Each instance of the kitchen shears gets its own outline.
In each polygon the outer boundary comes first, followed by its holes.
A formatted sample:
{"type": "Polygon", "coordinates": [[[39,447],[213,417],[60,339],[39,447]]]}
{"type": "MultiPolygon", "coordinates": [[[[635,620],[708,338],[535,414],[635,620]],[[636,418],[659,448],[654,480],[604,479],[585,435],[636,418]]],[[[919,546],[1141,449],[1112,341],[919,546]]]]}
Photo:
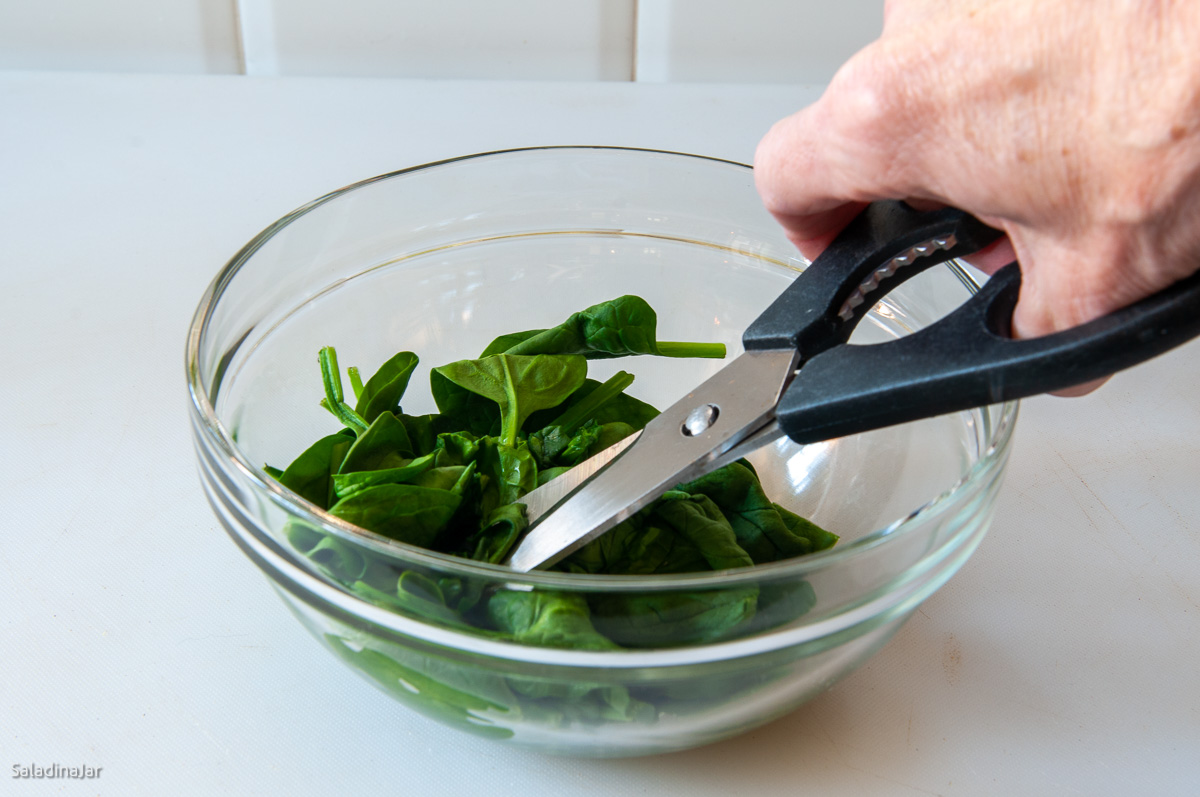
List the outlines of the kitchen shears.
{"type": "Polygon", "coordinates": [[[790,286],[747,328],[743,336],[744,353],[651,421],[645,428],[523,497],[531,526],[506,563],[518,572],[550,565],[617,525],[677,484],[699,477],[783,436],[805,444],[1066,388],[1097,379],[1151,358],[1200,334],[1200,272],[1135,304],[1078,327],[1039,338],[1012,339],[1010,322],[1022,279],[1016,262],[998,271],[963,305],[933,324],[893,341],[866,345],[848,344],[851,333],[882,296],[903,282],[938,264],[977,252],[1002,234],[953,207],[922,213],[897,200],[870,204],[790,286]]]}

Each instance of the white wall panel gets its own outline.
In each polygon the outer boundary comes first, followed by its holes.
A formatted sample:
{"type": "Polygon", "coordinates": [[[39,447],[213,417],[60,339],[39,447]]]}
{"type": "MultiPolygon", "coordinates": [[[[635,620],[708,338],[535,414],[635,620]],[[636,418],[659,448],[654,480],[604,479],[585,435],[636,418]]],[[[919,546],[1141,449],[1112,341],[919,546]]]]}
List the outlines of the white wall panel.
{"type": "Polygon", "coordinates": [[[273,54],[256,52],[254,37],[247,39],[247,64],[266,63],[282,75],[341,75],[431,78],[479,78],[573,80],[629,80],[632,76],[634,23],[634,0],[338,0],[242,0],[243,16],[258,18],[273,17],[273,54]]]}
{"type": "Polygon", "coordinates": [[[0,0],[0,69],[31,69],[190,73],[238,73],[240,69],[234,0],[0,0]]]}
{"type": "Polygon", "coordinates": [[[826,83],[839,66],[856,51],[877,37],[882,29],[883,0],[638,0],[639,34],[637,45],[639,80],[685,82],[826,83]]]}

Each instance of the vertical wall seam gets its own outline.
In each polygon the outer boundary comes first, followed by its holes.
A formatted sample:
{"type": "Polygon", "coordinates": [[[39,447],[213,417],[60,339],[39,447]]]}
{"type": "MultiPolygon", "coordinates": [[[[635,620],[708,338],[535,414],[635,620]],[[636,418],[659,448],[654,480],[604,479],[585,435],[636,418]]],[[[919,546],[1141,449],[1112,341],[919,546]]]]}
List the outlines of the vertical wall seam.
{"type": "Polygon", "coordinates": [[[639,4],[640,0],[632,0],[633,5],[632,12],[632,37],[630,82],[638,82],[638,52],[639,30],[639,4]]]}
{"type": "Polygon", "coordinates": [[[635,79],[639,82],[669,82],[669,53],[672,0],[637,0],[635,7],[635,79]]]}
{"type": "Polygon", "coordinates": [[[233,8],[233,16],[236,50],[239,73],[244,76],[247,75],[245,44],[245,32],[239,0],[229,0],[233,8]]]}

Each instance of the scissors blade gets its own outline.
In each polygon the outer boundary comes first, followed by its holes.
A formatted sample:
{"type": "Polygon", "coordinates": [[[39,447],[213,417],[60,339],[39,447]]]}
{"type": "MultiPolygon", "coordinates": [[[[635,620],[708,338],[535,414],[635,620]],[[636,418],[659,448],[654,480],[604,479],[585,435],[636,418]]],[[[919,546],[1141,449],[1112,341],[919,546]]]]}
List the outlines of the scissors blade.
{"type": "Polygon", "coordinates": [[[676,484],[695,478],[749,437],[771,424],[779,397],[795,371],[798,355],[794,350],[758,350],[745,352],[648,424],[635,442],[620,452],[529,530],[507,563],[520,573],[552,564],[627,519],[676,484]]]}
{"type": "Polygon", "coordinates": [[[637,440],[641,433],[640,429],[627,437],[611,445],[539,487],[524,495],[520,500],[526,507],[526,517],[531,526],[539,522],[542,518],[637,440]]]}

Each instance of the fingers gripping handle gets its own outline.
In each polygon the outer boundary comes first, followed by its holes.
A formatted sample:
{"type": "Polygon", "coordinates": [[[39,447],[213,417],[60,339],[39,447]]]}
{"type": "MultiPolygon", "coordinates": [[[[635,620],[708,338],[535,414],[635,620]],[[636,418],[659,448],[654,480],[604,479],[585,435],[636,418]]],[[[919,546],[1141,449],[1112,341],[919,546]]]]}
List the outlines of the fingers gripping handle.
{"type": "Polygon", "coordinates": [[[1038,338],[1018,340],[1009,338],[1011,318],[1020,287],[1020,272],[1014,263],[994,275],[970,301],[935,324],[895,341],[871,345],[845,345],[812,358],[785,392],[778,407],[778,421],[787,435],[799,443],[814,442],[923,418],[1057,390],[1097,379],[1144,361],[1200,335],[1200,272],[1138,303],[1078,327],[1038,338]]]}
{"type": "Polygon", "coordinates": [[[870,295],[878,287],[879,295],[933,265],[975,252],[998,238],[1002,234],[961,211],[950,208],[922,213],[897,200],[870,204],[746,331],[742,339],[746,349],[798,349],[804,360],[847,340],[856,325],[876,302],[870,295]]]}

